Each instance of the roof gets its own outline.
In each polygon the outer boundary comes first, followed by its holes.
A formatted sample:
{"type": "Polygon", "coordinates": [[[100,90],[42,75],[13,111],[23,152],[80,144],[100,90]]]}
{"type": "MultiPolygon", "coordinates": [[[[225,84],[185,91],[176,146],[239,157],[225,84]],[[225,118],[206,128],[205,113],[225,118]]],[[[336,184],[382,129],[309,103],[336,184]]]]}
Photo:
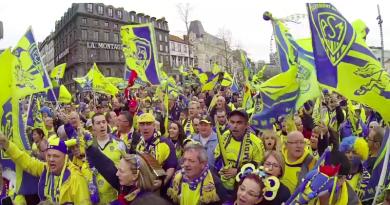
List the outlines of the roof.
{"type": "Polygon", "coordinates": [[[169,35],[169,40],[172,41],[181,43],[186,44],[188,43],[181,38],[177,36],[173,35],[169,35]]]}

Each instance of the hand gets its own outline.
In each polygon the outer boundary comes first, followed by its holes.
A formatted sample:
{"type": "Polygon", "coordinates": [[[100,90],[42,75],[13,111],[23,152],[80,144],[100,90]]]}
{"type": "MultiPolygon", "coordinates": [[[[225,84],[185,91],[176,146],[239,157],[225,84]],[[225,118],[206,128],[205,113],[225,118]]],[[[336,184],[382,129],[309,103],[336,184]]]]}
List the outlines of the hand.
{"type": "Polygon", "coordinates": [[[7,150],[9,146],[9,141],[7,137],[1,132],[0,133],[0,147],[4,149],[5,150],[7,150]]]}
{"type": "Polygon", "coordinates": [[[233,168],[229,168],[221,170],[223,176],[229,179],[230,178],[236,177],[238,170],[239,169],[233,168]]]}

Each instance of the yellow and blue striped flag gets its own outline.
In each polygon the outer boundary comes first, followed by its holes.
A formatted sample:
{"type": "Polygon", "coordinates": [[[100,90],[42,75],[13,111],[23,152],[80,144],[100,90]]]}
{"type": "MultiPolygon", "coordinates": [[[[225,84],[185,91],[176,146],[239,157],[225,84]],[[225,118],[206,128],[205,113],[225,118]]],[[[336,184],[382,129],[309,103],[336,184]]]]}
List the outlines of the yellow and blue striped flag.
{"type": "MultiPolygon", "coordinates": [[[[332,4],[326,3],[327,4],[311,3],[307,5],[309,17],[316,68],[318,81],[329,89],[334,90],[351,100],[353,100],[370,107],[380,113],[386,122],[390,122],[390,75],[382,68],[380,63],[369,49],[364,39],[367,28],[363,32],[359,31],[357,33],[353,27],[332,4]]],[[[366,28],[361,21],[356,23],[356,28],[366,28]]]]}
{"type": "Polygon", "coordinates": [[[17,88],[14,93],[15,98],[22,98],[31,94],[41,92],[51,88],[51,84],[50,79],[42,63],[37,44],[33,35],[31,27],[27,31],[19,41],[17,45],[12,52],[17,58],[19,62],[15,68],[13,72],[13,76],[15,84],[17,88]]]}
{"type": "MultiPolygon", "coordinates": [[[[26,150],[31,150],[31,146],[27,134],[26,135],[23,119],[23,104],[20,102],[18,97],[22,96],[29,92],[36,92],[36,89],[24,89],[23,92],[16,95],[15,93],[23,89],[18,85],[14,78],[14,73],[19,71],[16,70],[21,68],[20,61],[13,55],[9,49],[6,49],[0,56],[0,84],[2,93],[0,96],[0,131],[11,141],[16,144],[19,149],[26,150]]],[[[11,159],[3,153],[1,156],[1,162],[4,171],[6,169],[15,170],[16,176],[15,193],[22,194],[36,194],[37,192],[36,185],[40,179],[30,175],[22,170],[19,166],[15,165],[11,159]]]]}
{"type": "Polygon", "coordinates": [[[126,60],[126,65],[131,69],[137,72],[138,78],[144,82],[149,82],[153,85],[157,85],[160,84],[160,69],[158,64],[156,43],[154,27],[152,23],[146,23],[148,24],[129,25],[121,27],[121,34],[123,50],[126,60]]]}
{"type": "Polygon", "coordinates": [[[249,82],[249,77],[251,70],[251,65],[249,60],[243,51],[242,50],[240,54],[242,65],[243,65],[244,77],[246,82],[249,82]]]}
{"type": "Polygon", "coordinates": [[[275,39],[276,43],[282,71],[284,72],[288,70],[293,66],[298,66],[298,72],[297,77],[299,84],[299,96],[298,100],[296,104],[296,111],[306,102],[313,99],[319,97],[321,93],[317,79],[312,49],[311,43],[311,39],[302,39],[295,41],[285,25],[279,20],[271,16],[272,21],[275,35],[275,39]]]}
{"type": "Polygon", "coordinates": [[[272,129],[273,125],[276,121],[279,116],[287,115],[295,112],[296,103],[298,99],[299,95],[299,84],[296,78],[297,72],[297,66],[291,66],[290,69],[271,78],[265,82],[260,85],[258,90],[258,100],[259,110],[256,109],[256,113],[252,117],[251,123],[253,127],[260,130],[263,129],[272,129]]]}

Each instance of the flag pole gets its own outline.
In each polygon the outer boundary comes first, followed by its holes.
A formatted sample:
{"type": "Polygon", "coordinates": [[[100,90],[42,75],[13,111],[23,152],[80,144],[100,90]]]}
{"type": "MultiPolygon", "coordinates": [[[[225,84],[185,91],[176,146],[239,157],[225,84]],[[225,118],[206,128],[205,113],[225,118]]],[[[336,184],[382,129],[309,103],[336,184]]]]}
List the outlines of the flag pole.
{"type": "MultiPolygon", "coordinates": [[[[380,178],[378,184],[376,188],[375,195],[372,205],[376,205],[376,200],[378,199],[380,190],[381,190],[384,183],[385,177],[386,177],[387,169],[389,161],[389,156],[390,140],[387,138],[388,139],[386,143],[386,153],[383,164],[380,178]]],[[[386,132],[388,136],[389,138],[390,136],[390,128],[386,128],[386,132]]]]}

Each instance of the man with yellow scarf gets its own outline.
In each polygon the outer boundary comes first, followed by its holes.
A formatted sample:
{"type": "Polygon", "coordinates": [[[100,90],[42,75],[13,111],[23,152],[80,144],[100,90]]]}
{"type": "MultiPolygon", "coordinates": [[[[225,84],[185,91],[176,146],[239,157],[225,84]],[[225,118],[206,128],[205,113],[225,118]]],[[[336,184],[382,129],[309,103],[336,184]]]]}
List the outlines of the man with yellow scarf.
{"type": "Polygon", "coordinates": [[[234,188],[235,178],[241,166],[247,163],[255,163],[259,164],[263,159],[264,155],[264,146],[261,140],[250,131],[248,120],[249,120],[248,114],[244,110],[239,109],[232,111],[229,115],[229,130],[225,132],[222,136],[219,136],[219,145],[214,152],[214,156],[216,160],[215,168],[218,170],[223,184],[226,189],[232,193],[234,188]]]}
{"type": "Polygon", "coordinates": [[[28,155],[28,153],[21,150],[13,143],[8,141],[7,137],[0,132],[0,146],[12,160],[24,170],[34,176],[41,176],[38,186],[38,192],[41,200],[47,200],[56,204],[91,204],[88,188],[88,185],[86,180],[80,172],[79,169],[68,160],[67,149],[64,141],[57,139],[59,138],[50,141],[46,156],[47,158],[47,162],[43,162],[28,155]]]}
{"type": "Polygon", "coordinates": [[[313,168],[316,162],[315,158],[311,155],[308,149],[305,149],[306,144],[305,139],[302,133],[298,131],[293,131],[288,133],[286,143],[285,141],[285,146],[282,152],[285,162],[285,170],[284,174],[281,179],[281,182],[288,187],[290,193],[293,193],[296,188],[302,180],[306,174],[313,168]]]}
{"type": "Polygon", "coordinates": [[[222,204],[227,194],[217,175],[213,175],[208,165],[208,158],[206,150],[201,144],[189,142],[184,149],[182,169],[176,172],[173,178],[173,180],[167,192],[168,195],[175,204],[186,205],[211,204],[222,204]]]}

